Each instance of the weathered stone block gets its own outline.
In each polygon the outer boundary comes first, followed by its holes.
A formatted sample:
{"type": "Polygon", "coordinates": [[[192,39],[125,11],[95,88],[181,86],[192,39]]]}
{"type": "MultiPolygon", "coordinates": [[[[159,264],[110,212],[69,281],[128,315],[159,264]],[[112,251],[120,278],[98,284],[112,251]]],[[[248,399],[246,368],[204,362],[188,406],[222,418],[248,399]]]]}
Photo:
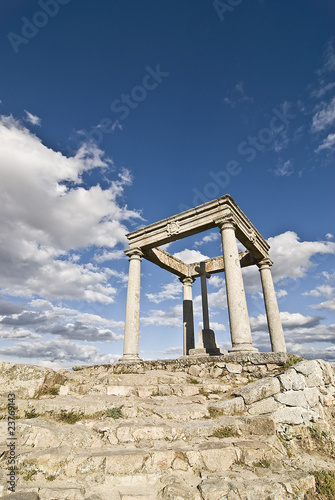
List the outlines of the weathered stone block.
{"type": "Polygon", "coordinates": [[[252,435],[276,435],[276,425],[272,416],[255,416],[257,417],[245,418],[241,419],[239,426],[240,430],[244,433],[246,432],[252,435]]]}
{"type": "Polygon", "coordinates": [[[274,396],[274,399],[280,403],[292,407],[299,407],[306,408],[306,410],[309,406],[306,399],[305,395],[303,391],[295,391],[291,390],[293,391],[289,391],[282,393],[280,393],[274,396]]]}
{"type": "Polygon", "coordinates": [[[193,365],[189,368],[188,372],[191,376],[198,377],[201,371],[201,368],[197,365],[193,365]]]}
{"type": "Polygon", "coordinates": [[[292,390],[292,381],[290,377],[285,373],[284,373],[280,375],[279,374],[278,378],[283,389],[286,391],[292,390]]]}
{"type": "Polygon", "coordinates": [[[274,412],[273,415],[274,420],[277,424],[280,423],[292,424],[295,425],[304,423],[304,419],[302,415],[302,412],[307,410],[306,409],[297,407],[288,407],[280,409],[279,409],[274,412]]]}
{"type": "Polygon", "coordinates": [[[219,500],[227,498],[230,488],[228,480],[222,479],[209,479],[204,481],[199,485],[199,489],[204,500],[219,500]]]}
{"type": "Polygon", "coordinates": [[[310,407],[313,408],[319,404],[320,400],[320,394],[317,388],[305,388],[303,392],[310,407]]]}
{"type": "Polygon", "coordinates": [[[245,408],[244,399],[241,397],[235,397],[237,398],[220,401],[215,402],[210,404],[210,407],[219,410],[224,415],[232,415],[243,412],[245,408]]]}
{"type": "Polygon", "coordinates": [[[316,374],[321,376],[322,375],[322,371],[320,368],[320,366],[316,360],[305,360],[301,362],[300,362],[295,365],[294,364],[294,368],[297,372],[302,374],[307,377],[307,376],[314,375],[316,374]]]}
{"type": "Polygon", "coordinates": [[[334,369],[331,364],[323,360],[319,359],[320,360],[317,360],[322,371],[322,377],[325,385],[330,384],[334,385],[335,381],[335,376],[334,369]]]}
{"type": "Polygon", "coordinates": [[[254,403],[249,406],[248,409],[248,413],[251,415],[259,415],[263,414],[270,413],[282,407],[282,405],[271,396],[271,397],[265,399],[254,403]]]}
{"type": "Polygon", "coordinates": [[[116,430],[116,436],[118,440],[121,443],[132,442],[136,441],[132,434],[133,428],[131,425],[123,424],[125,425],[120,425],[116,430]]]}
{"type": "Polygon", "coordinates": [[[40,500],[40,496],[36,493],[32,492],[15,492],[1,497],[2,500],[40,500]]]}
{"type": "Polygon", "coordinates": [[[223,446],[219,448],[207,449],[200,451],[206,469],[210,472],[217,472],[229,470],[229,469],[237,459],[236,449],[232,446],[227,445],[226,447],[223,446]]]}
{"type": "Polygon", "coordinates": [[[191,385],[182,385],[180,389],[181,395],[188,397],[193,396],[199,394],[199,389],[197,386],[191,385]]]}
{"type": "Polygon", "coordinates": [[[266,377],[266,378],[253,382],[244,387],[238,389],[233,392],[234,395],[243,397],[246,404],[251,404],[255,402],[273,395],[280,392],[280,383],[278,379],[274,377],[266,377]]]}
{"type": "Polygon", "coordinates": [[[145,467],[148,472],[153,472],[167,470],[172,467],[172,463],[175,458],[175,452],[172,450],[161,450],[157,451],[150,452],[150,458],[146,462],[145,467]]]}
{"type": "Polygon", "coordinates": [[[62,500],[64,499],[69,500],[84,500],[85,496],[85,492],[84,488],[77,488],[71,487],[67,488],[41,488],[39,491],[42,500],[62,500]]]}
{"type": "Polygon", "coordinates": [[[120,474],[133,474],[139,472],[142,468],[144,464],[145,459],[147,459],[149,455],[145,452],[136,451],[136,452],[127,451],[126,452],[108,455],[106,458],[106,474],[113,474],[111,475],[120,474]]]}
{"type": "Polygon", "coordinates": [[[41,390],[48,375],[50,380],[53,379],[56,374],[53,370],[32,365],[20,364],[14,364],[7,362],[0,362],[0,395],[7,397],[9,393],[15,393],[16,398],[22,397],[23,398],[35,398],[41,390]]]}
{"type": "Polygon", "coordinates": [[[127,397],[133,394],[134,394],[135,391],[133,387],[131,386],[121,386],[116,385],[112,386],[108,386],[107,389],[107,395],[111,395],[127,397]]]}
{"type": "Polygon", "coordinates": [[[158,394],[158,386],[146,386],[142,387],[138,387],[137,390],[137,396],[144,399],[153,395],[158,394]]]}
{"type": "Polygon", "coordinates": [[[227,363],[226,366],[227,371],[230,373],[238,374],[242,373],[242,366],[238,363],[227,363]]]}
{"type": "Polygon", "coordinates": [[[292,389],[295,390],[303,390],[306,386],[306,382],[305,377],[301,374],[296,372],[295,369],[291,368],[286,373],[292,382],[292,389]]]}

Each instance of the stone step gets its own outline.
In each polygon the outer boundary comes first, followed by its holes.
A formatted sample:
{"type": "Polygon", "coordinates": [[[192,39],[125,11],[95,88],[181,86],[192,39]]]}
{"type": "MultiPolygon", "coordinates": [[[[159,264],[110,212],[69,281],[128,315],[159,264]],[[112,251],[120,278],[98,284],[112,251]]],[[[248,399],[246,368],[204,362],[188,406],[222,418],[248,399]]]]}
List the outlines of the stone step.
{"type": "MultiPolygon", "coordinates": [[[[159,418],[154,412],[149,416],[145,416],[127,419],[102,418],[98,419],[85,419],[72,425],[57,421],[53,419],[41,417],[17,421],[17,429],[16,434],[18,445],[37,447],[56,447],[72,442],[76,447],[103,446],[105,442],[114,445],[121,443],[138,443],[142,441],[148,442],[163,441],[174,441],[179,440],[190,441],[199,438],[210,438],[217,435],[224,437],[247,435],[276,435],[276,426],[274,420],[271,416],[259,416],[249,417],[237,416],[225,417],[218,414],[216,418],[200,419],[182,419],[177,406],[173,410],[165,409],[164,415],[169,415],[168,411],[173,411],[174,418],[167,419],[159,418]]],[[[7,422],[3,421],[0,425],[2,439],[0,445],[6,449],[7,429],[7,422]]],[[[196,417],[193,411],[194,405],[187,405],[191,407],[181,406],[182,411],[192,411],[191,417],[196,417]]],[[[156,411],[162,414],[162,409],[156,411]]]]}
{"type": "Polygon", "coordinates": [[[313,476],[305,472],[290,472],[290,474],[274,474],[263,468],[254,472],[243,470],[236,472],[231,472],[218,475],[208,474],[199,485],[202,500],[234,499],[253,500],[267,499],[270,500],[286,500],[290,499],[303,500],[306,494],[309,490],[315,491],[315,481],[313,476]]]}
{"type": "Polygon", "coordinates": [[[281,467],[282,462],[287,456],[285,450],[276,436],[261,436],[250,438],[234,437],[205,439],[201,437],[190,442],[180,440],[173,442],[159,441],[155,446],[151,443],[143,440],[139,443],[121,441],[113,446],[107,443],[103,446],[78,448],[68,444],[47,448],[17,448],[18,460],[21,470],[31,470],[32,466],[42,475],[53,475],[65,477],[80,477],[85,484],[85,475],[102,473],[108,475],[138,474],[145,473],[161,473],[165,471],[186,471],[198,474],[205,471],[213,473],[227,471],[236,463],[242,463],[246,466],[253,467],[257,462],[265,461],[276,470],[281,467]]]}

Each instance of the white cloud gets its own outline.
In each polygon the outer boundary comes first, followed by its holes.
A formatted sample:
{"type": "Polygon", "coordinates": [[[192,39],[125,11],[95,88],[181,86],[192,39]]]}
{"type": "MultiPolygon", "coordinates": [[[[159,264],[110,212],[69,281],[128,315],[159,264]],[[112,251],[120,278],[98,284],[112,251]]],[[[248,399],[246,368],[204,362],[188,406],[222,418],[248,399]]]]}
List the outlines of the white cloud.
{"type": "Polygon", "coordinates": [[[153,293],[146,293],[147,298],[151,301],[158,304],[159,303],[165,300],[170,299],[175,300],[173,299],[179,298],[180,295],[182,291],[182,286],[180,282],[176,279],[176,280],[163,286],[160,292],[152,294],[153,293]]]}
{"type": "Polygon", "coordinates": [[[244,89],[244,83],[245,82],[241,81],[237,83],[233,89],[228,91],[228,94],[223,100],[224,103],[229,105],[233,108],[237,106],[235,105],[241,104],[245,102],[252,102],[255,100],[251,97],[247,96],[247,95],[244,89]]]}
{"type": "MultiPolygon", "coordinates": [[[[280,312],[280,316],[283,328],[283,329],[288,330],[292,330],[303,327],[306,328],[312,328],[319,325],[322,318],[318,316],[305,316],[299,313],[280,312]]],[[[250,324],[253,331],[268,331],[267,319],[265,314],[260,314],[259,316],[250,318],[250,324]]]]}
{"type": "Polygon", "coordinates": [[[335,86],[335,82],[331,82],[326,84],[325,82],[320,82],[321,84],[319,89],[312,91],[311,96],[316,98],[320,98],[324,96],[328,91],[332,90],[335,86]]]}
{"type": "Polygon", "coordinates": [[[318,304],[310,306],[314,309],[322,310],[335,311],[335,297],[332,297],[332,298],[326,301],[324,301],[318,304]]]}
{"type": "Polygon", "coordinates": [[[55,362],[62,365],[72,363],[100,364],[109,363],[110,356],[102,353],[97,347],[90,345],[81,345],[65,339],[58,340],[26,342],[19,342],[12,346],[4,347],[0,348],[0,355],[5,356],[13,356],[26,359],[32,359],[45,360],[45,366],[48,366],[49,362],[55,362]]]}
{"type": "Polygon", "coordinates": [[[318,152],[322,150],[328,150],[328,149],[332,150],[335,146],[335,134],[329,134],[318,147],[315,151],[316,152],[318,152]]]}
{"type": "Polygon", "coordinates": [[[218,232],[212,232],[205,236],[199,241],[194,242],[194,246],[200,246],[209,242],[216,241],[220,239],[220,233],[218,232]]]}
{"type": "Polygon", "coordinates": [[[111,161],[103,157],[103,153],[94,144],[84,144],[79,150],[75,157],[68,158],[44,146],[39,139],[10,116],[0,118],[0,200],[2,212],[0,222],[0,286],[6,293],[21,296],[37,296],[81,299],[111,303],[116,290],[108,283],[109,273],[90,264],[80,264],[77,257],[71,260],[70,250],[92,247],[103,247],[111,249],[120,243],[125,244],[127,230],[124,223],[132,218],[140,218],[139,213],[122,206],[118,201],[130,179],[129,172],[121,172],[118,179],[111,182],[108,189],[103,189],[99,184],[86,189],[80,185],[83,173],[96,168],[107,171],[111,169],[111,161]]]}
{"type": "Polygon", "coordinates": [[[321,286],[317,286],[316,289],[314,289],[308,292],[303,293],[303,295],[316,297],[325,296],[326,298],[330,298],[333,296],[334,292],[334,288],[329,285],[319,285],[321,286]]]}
{"type": "Polygon", "coordinates": [[[110,342],[122,339],[123,335],[121,333],[117,334],[112,330],[123,330],[124,325],[123,321],[117,321],[101,317],[97,314],[83,313],[71,308],[56,306],[45,300],[37,299],[32,301],[27,305],[22,307],[19,311],[10,312],[10,308],[7,307],[7,313],[3,310],[0,320],[0,337],[8,339],[41,338],[41,336],[52,335],[59,336],[66,339],[73,339],[92,342],[110,342]]]}
{"type": "Polygon", "coordinates": [[[183,348],[181,347],[171,347],[162,351],[154,352],[153,353],[153,354],[157,354],[159,357],[163,357],[163,360],[165,356],[169,356],[173,355],[174,357],[178,357],[183,355],[183,348]]]}
{"type": "Polygon", "coordinates": [[[326,236],[327,239],[333,239],[334,237],[331,233],[327,233],[326,236]]]}
{"type": "Polygon", "coordinates": [[[200,251],[196,250],[185,249],[183,251],[173,254],[173,256],[183,261],[184,263],[189,264],[191,263],[203,261],[209,259],[209,257],[202,254],[200,251]]]}
{"type": "Polygon", "coordinates": [[[107,261],[109,261],[126,258],[126,257],[123,250],[107,251],[106,250],[101,253],[96,253],[94,256],[94,260],[99,263],[107,261]]]}
{"type": "Polygon", "coordinates": [[[328,42],[325,52],[325,57],[324,70],[328,72],[334,71],[335,69],[335,56],[334,43],[333,45],[334,40],[333,39],[328,42]]]}
{"type": "Polygon", "coordinates": [[[182,323],[182,305],[177,305],[168,311],[160,310],[150,310],[147,317],[141,317],[141,324],[144,326],[157,325],[155,326],[181,327],[182,323]]]}
{"type": "Polygon", "coordinates": [[[323,103],[317,107],[316,112],[313,118],[312,125],[312,132],[318,132],[324,130],[335,122],[335,96],[329,103],[323,103]]]}
{"type": "Polygon", "coordinates": [[[331,242],[305,241],[300,241],[296,233],[292,231],[288,231],[268,239],[270,246],[270,256],[274,263],[272,271],[274,282],[277,282],[285,278],[302,278],[313,265],[310,259],[317,254],[335,254],[335,243],[331,242]]]}
{"type": "Polygon", "coordinates": [[[294,171],[292,161],[290,160],[285,161],[287,162],[281,163],[280,163],[278,167],[274,172],[275,175],[283,177],[284,176],[290,176],[293,172],[294,171]]]}
{"type": "Polygon", "coordinates": [[[25,120],[33,125],[41,126],[41,119],[38,117],[34,115],[28,111],[25,110],[26,115],[25,120]]]}

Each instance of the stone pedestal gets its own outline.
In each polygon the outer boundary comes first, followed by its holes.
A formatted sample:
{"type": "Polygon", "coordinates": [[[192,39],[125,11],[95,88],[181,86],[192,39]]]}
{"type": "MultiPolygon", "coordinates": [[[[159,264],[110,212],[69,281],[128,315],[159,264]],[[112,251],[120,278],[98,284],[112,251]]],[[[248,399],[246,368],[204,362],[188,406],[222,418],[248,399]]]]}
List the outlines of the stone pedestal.
{"type": "Polygon", "coordinates": [[[189,353],[192,356],[212,356],[224,354],[227,352],[222,350],[217,347],[215,335],[214,331],[210,329],[202,329],[204,330],[199,330],[198,335],[198,339],[195,348],[190,350],[189,353]]]}

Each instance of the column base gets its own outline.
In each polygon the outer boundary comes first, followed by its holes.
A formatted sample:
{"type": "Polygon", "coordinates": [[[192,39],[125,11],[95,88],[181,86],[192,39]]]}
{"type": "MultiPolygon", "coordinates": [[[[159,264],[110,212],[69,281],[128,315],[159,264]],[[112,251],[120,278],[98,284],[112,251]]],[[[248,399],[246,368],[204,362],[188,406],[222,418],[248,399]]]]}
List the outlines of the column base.
{"type": "Polygon", "coordinates": [[[199,356],[203,357],[204,356],[218,356],[227,354],[227,351],[223,349],[217,348],[213,349],[205,348],[193,348],[195,349],[190,349],[188,357],[199,356]]]}
{"type": "Polygon", "coordinates": [[[138,355],[126,354],[127,355],[123,355],[117,362],[118,363],[128,363],[144,361],[138,355]]]}
{"type": "Polygon", "coordinates": [[[228,351],[229,353],[234,352],[259,352],[257,348],[254,348],[252,344],[236,344],[228,351]]]}

